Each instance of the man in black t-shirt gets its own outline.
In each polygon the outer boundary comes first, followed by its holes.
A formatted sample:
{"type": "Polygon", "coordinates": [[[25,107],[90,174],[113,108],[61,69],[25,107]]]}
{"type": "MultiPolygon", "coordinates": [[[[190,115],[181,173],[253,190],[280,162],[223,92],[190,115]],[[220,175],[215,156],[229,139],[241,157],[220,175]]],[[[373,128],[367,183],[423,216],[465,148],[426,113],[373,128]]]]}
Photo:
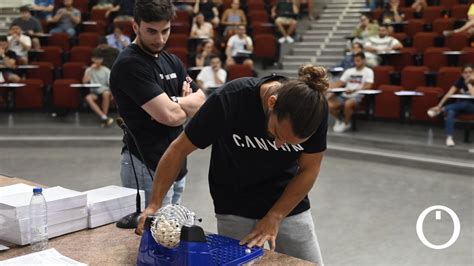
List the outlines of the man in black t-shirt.
{"type": "MultiPolygon", "coordinates": [[[[123,148],[121,176],[123,185],[127,187],[135,187],[134,170],[138,175],[140,186],[145,191],[147,205],[149,200],[152,186],[151,176],[163,154],[170,144],[183,130],[182,125],[188,118],[193,116],[205,100],[204,94],[187,74],[185,69],[180,60],[174,55],[162,50],[165,45],[170,33],[170,21],[175,16],[171,1],[147,0],[136,0],[135,5],[135,14],[133,28],[137,36],[134,42],[119,54],[111,70],[110,85],[121,116],[136,138],[145,158],[143,162],[135,145],[130,145],[130,150],[123,148]]],[[[177,203],[184,188],[184,177],[187,171],[185,159],[179,166],[179,173],[175,177],[176,181],[168,194],[164,204],[177,203]]],[[[128,135],[124,137],[124,142],[133,143],[128,135]]]]}
{"type": "Polygon", "coordinates": [[[155,176],[152,199],[142,216],[136,232],[141,233],[145,216],[153,214],[162,204],[162,200],[165,194],[186,156],[198,148],[203,149],[212,144],[212,150],[209,174],[209,184],[216,214],[219,234],[240,239],[242,244],[262,246],[268,240],[271,248],[286,254],[315,262],[322,265],[322,260],[314,228],[307,195],[316,180],[326,145],[328,110],[327,103],[324,93],[328,86],[325,68],[308,65],[299,69],[299,79],[288,81],[280,76],[274,75],[262,78],[242,78],[229,82],[210,96],[185,129],[170,146],[163,156],[155,176]]]}

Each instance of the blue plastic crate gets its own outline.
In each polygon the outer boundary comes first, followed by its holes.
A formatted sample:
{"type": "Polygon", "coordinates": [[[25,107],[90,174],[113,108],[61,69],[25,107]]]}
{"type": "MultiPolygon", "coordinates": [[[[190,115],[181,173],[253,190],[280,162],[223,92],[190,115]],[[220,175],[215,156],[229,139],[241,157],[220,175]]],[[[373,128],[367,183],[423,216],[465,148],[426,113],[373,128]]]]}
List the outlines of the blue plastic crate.
{"type": "Polygon", "coordinates": [[[231,238],[215,234],[209,234],[205,235],[206,242],[192,242],[181,240],[179,246],[171,249],[162,246],[155,241],[152,236],[149,227],[146,228],[141,239],[137,261],[137,265],[141,266],[148,265],[180,266],[185,265],[241,265],[257,258],[264,254],[263,248],[257,247],[251,248],[249,254],[244,251],[248,248],[239,245],[239,241],[231,238]]]}

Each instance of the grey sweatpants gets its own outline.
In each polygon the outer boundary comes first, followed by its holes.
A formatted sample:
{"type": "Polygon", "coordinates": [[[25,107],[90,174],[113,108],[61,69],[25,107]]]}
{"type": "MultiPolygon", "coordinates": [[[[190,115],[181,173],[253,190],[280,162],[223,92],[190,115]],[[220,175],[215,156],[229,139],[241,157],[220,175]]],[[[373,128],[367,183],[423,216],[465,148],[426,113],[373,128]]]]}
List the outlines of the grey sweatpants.
{"type": "MultiPolygon", "coordinates": [[[[316,263],[319,265],[323,265],[323,261],[316,234],[313,221],[310,210],[306,211],[296,215],[287,217],[280,223],[279,231],[276,240],[276,247],[275,251],[295,257],[316,263]]],[[[218,230],[219,234],[240,240],[242,239],[252,231],[259,220],[233,215],[224,215],[216,214],[218,230]]]]}

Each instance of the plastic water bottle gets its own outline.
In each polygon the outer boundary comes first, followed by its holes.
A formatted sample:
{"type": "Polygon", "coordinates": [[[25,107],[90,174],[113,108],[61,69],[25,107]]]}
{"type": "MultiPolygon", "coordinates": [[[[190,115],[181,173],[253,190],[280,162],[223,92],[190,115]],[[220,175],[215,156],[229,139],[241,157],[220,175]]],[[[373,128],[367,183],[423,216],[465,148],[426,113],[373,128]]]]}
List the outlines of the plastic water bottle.
{"type": "Polygon", "coordinates": [[[47,225],[47,205],[44,197],[42,193],[42,188],[33,188],[33,195],[31,199],[29,208],[30,220],[30,237],[31,249],[34,251],[40,251],[46,249],[48,244],[47,225]]]}

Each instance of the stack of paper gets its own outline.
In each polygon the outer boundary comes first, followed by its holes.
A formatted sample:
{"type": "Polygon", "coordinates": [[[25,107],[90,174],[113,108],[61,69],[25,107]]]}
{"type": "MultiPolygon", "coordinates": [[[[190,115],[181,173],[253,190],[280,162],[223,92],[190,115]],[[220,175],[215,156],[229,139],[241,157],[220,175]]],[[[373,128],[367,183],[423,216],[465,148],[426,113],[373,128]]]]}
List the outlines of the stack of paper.
{"type": "MultiPolygon", "coordinates": [[[[111,185],[104,187],[83,192],[87,195],[88,214],[89,220],[88,220],[89,228],[93,228],[102,225],[115,222],[124,216],[136,211],[136,189],[134,189],[111,185]]],[[[142,211],[145,206],[145,200],[144,191],[140,189],[142,211]]]]}
{"type": "MultiPolygon", "coordinates": [[[[47,203],[48,213],[48,237],[54,237],[87,228],[87,203],[86,194],[60,187],[51,187],[43,190],[43,194],[47,203]]],[[[24,245],[29,243],[29,205],[32,195],[32,187],[23,184],[3,187],[0,188],[0,240],[4,240],[15,244],[24,245]]]]}

